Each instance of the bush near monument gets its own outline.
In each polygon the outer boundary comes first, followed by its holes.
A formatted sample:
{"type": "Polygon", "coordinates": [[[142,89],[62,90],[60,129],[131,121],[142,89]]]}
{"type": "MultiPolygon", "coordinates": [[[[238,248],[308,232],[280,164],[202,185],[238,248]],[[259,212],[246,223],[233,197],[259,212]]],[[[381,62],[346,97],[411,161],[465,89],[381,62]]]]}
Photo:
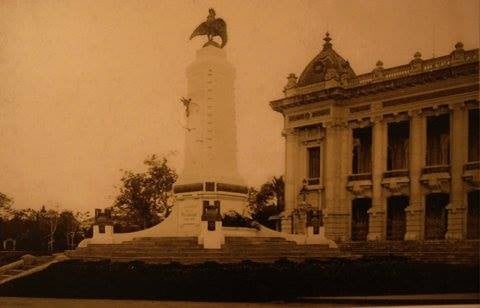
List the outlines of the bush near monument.
{"type": "Polygon", "coordinates": [[[157,224],[170,214],[173,203],[173,197],[171,193],[172,187],[178,177],[175,171],[168,166],[166,158],[159,159],[156,155],[152,155],[143,162],[149,168],[144,172],[139,172],[125,171],[121,180],[122,183],[119,189],[119,194],[116,198],[113,208],[114,223],[115,232],[130,232],[148,228],[157,224]]]}
{"type": "Polygon", "coordinates": [[[316,261],[312,260],[298,263],[282,260],[272,263],[258,263],[247,261],[235,264],[221,264],[210,262],[195,265],[167,264],[146,264],[142,262],[112,263],[108,261],[84,262],[72,260],[52,265],[44,271],[0,285],[0,296],[45,297],[149,299],[232,301],[251,301],[291,300],[298,297],[321,296],[408,294],[479,292],[479,267],[474,266],[413,262],[397,257],[351,259],[335,259],[324,261],[316,261]]]}
{"type": "Polygon", "coordinates": [[[258,191],[254,188],[250,188],[249,193],[249,201],[248,206],[253,220],[258,222],[263,225],[272,229],[276,228],[276,222],[270,219],[273,216],[279,215],[284,209],[285,202],[284,199],[284,183],[283,176],[278,177],[274,177],[269,181],[263,184],[258,191]]]}

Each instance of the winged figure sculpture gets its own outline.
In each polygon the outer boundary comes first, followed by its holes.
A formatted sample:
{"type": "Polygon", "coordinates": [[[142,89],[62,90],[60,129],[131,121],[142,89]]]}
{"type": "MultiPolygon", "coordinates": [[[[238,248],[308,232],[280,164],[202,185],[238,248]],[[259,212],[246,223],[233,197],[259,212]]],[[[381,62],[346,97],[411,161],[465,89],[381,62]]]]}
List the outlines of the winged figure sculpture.
{"type": "Polygon", "coordinates": [[[219,48],[223,48],[227,42],[227,35],[226,24],[224,20],[220,18],[215,17],[216,14],[214,9],[210,8],[209,10],[209,14],[206,21],[199,25],[193,32],[190,37],[190,41],[194,37],[202,35],[206,35],[208,39],[207,43],[205,43],[203,47],[211,45],[219,48]],[[220,36],[222,42],[219,44],[212,39],[216,36],[220,36]]]}

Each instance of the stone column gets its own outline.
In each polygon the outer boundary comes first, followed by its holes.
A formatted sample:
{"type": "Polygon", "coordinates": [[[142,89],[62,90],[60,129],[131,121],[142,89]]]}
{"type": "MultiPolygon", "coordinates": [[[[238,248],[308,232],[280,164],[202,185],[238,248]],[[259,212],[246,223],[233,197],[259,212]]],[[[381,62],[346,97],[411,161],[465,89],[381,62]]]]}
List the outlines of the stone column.
{"type": "Polygon", "coordinates": [[[450,203],[447,208],[448,212],[448,224],[446,236],[447,239],[463,239],[465,236],[465,227],[466,221],[465,212],[466,208],[465,203],[465,197],[466,193],[464,188],[462,176],[464,163],[467,161],[468,137],[468,132],[467,128],[468,116],[463,103],[458,103],[451,106],[453,110],[450,127],[451,127],[450,134],[451,164],[451,188],[450,203]]]}
{"type": "Polygon", "coordinates": [[[330,122],[324,123],[325,131],[325,156],[323,161],[325,185],[325,228],[326,236],[332,240],[336,240],[338,236],[336,227],[337,223],[338,201],[338,196],[336,193],[337,187],[342,184],[339,181],[339,171],[341,167],[339,157],[339,149],[338,127],[336,122],[330,122]]]}
{"type": "Polygon", "coordinates": [[[284,217],[282,220],[281,228],[282,232],[292,233],[292,218],[290,217],[294,208],[295,208],[297,198],[296,183],[296,167],[298,148],[298,136],[297,132],[293,129],[288,129],[283,131],[282,135],[285,137],[285,204],[284,217]]]}
{"type": "Polygon", "coordinates": [[[340,215],[340,227],[342,236],[341,236],[340,240],[347,240],[350,236],[350,222],[351,208],[352,204],[351,194],[346,188],[348,181],[348,177],[352,172],[352,145],[353,141],[352,134],[352,129],[348,125],[342,126],[341,135],[341,174],[339,178],[338,193],[340,197],[339,207],[340,215]]]}
{"type": "Polygon", "coordinates": [[[383,195],[383,189],[381,184],[384,172],[386,168],[387,133],[386,124],[381,117],[375,117],[374,119],[372,142],[372,206],[369,211],[369,231],[367,239],[370,241],[381,240],[385,238],[385,199],[383,195]]]}
{"type": "Polygon", "coordinates": [[[421,171],[425,164],[426,136],[426,120],[419,109],[411,112],[410,131],[409,169],[410,183],[410,203],[406,210],[406,229],[405,240],[419,240],[423,238],[424,228],[424,207],[425,197],[420,183],[421,171]]]}

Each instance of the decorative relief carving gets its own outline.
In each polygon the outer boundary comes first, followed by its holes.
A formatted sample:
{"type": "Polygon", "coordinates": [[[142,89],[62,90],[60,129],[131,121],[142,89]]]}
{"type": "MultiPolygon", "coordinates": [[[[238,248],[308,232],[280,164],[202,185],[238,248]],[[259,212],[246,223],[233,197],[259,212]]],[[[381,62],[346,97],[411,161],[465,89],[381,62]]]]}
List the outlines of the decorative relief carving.
{"type": "Polygon", "coordinates": [[[387,191],[391,196],[408,195],[409,195],[410,181],[408,177],[401,176],[403,177],[392,177],[384,178],[381,183],[382,185],[387,191]]]}
{"type": "Polygon", "coordinates": [[[349,112],[352,113],[356,113],[364,111],[369,111],[371,107],[371,106],[369,103],[368,105],[364,105],[352,107],[349,108],[349,112]]]}
{"type": "Polygon", "coordinates": [[[424,116],[424,115],[421,109],[412,109],[407,111],[407,115],[412,118],[415,117],[419,117],[424,116]]]}
{"type": "Polygon", "coordinates": [[[422,184],[428,189],[430,193],[440,193],[442,192],[449,193],[450,189],[450,181],[451,177],[448,172],[434,172],[432,173],[427,173],[422,175],[420,179],[421,184],[422,184]]]}
{"type": "Polygon", "coordinates": [[[317,111],[312,112],[312,117],[318,117],[328,115],[330,115],[330,109],[328,108],[326,109],[324,109],[317,111]]]}
{"type": "Polygon", "coordinates": [[[450,103],[448,106],[449,109],[454,111],[457,110],[464,110],[466,107],[466,103],[464,102],[457,102],[453,103],[450,103]]]}
{"type": "Polygon", "coordinates": [[[356,119],[348,122],[348,127],[353,129],[358,128],[363,128],[369,126],[370,126],[373,124],[370,118],[363,118],[361,119],[356,119]]]}
{"type": "Polygon", "coordinates": [[[357,198],[361,198],[370,197],[372,196],[372,181],[370,180],[351,180],[353,181],[349,181],[346,188],[357,198]]]}
{"type": "Polygon", "coordinates": [[[410,120],[410,116],[408,112],[401,112],[397,113],[393,113],[384,115],[384,118],[386,122],[397,122],[406,121],[410,120]]]}
{"type": "Polygon", "coordinates": [[[314,127],[300,128],[299,131],[298,136],[299,134],[299,140],[302,144],[306,145],[307,143],[311,144],[312,143],[319,143],[325,136],[325,131],[320,126],[316,126],[314,127]]]}
{"type": "Polygon", "coordinates": [[[304,113],[288,116],[288,120],[291,122],[299,121],[302,120],[306,120],[310,119],[310,113],[306,112],[308,113],[304,113]]]}
{"type": "Polygon", "coordinates": [[[449,105],[442,105],[434,104],[433,106],[429,107],[423,108],[423,114],[426,116],[437,116],[451,112],[449,105]]]}
{"type": "Polygon", "coordinates": [[[468,188],[472,189],[476,189],[480,188],[480,162],[476,161],[478,162],[470,162],[464,165],[463,169],[463,173],[462,177],[464,181],[468,186],[468,188]]]}
{"type": "Polygon", "coordinates": [[[448,89],[440,91],[407,97],[382,102],[383,107],[390,107],[410,103],[423,100],[429,99],[433,99],[445,96],[448,96],[457,94],[466,93],[479,90],[479,85],[472,85],[464,87],[456,88],[452,89],[448,89]]]}

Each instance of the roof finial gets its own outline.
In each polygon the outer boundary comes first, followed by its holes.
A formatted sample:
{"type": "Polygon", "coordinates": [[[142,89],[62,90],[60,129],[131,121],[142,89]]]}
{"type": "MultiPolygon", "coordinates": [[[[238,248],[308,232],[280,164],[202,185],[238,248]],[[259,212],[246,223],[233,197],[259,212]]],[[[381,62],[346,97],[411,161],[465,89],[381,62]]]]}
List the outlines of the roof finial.
{"type": "Polygon", "coordinates": [[[323,44],[324,48],[325,49],[333,47],[331,46],[333,45],[329,42],[333,39],[330,38],[330,35],[328,31],[327,31],[325,35],[324,42],[325,40],[324,46],[323,44]]]}

